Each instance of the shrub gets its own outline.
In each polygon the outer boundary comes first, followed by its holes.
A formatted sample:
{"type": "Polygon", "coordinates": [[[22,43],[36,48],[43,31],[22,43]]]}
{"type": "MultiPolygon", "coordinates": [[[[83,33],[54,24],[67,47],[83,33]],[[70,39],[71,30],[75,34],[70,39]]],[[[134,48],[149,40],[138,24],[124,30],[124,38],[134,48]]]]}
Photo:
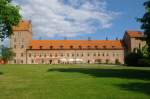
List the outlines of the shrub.
{"type": "Polygon", "coordinates": [[[131,66],[139,66],[138,61],[144,57],[140,54],[136,53],[131,53],[127,55],[125,59],[125,61],[126,65],[131,66]]]}
{"type": "Polygon", "coordinates": [[[149,59],[143,58],[145,59],[139,59],[138,61],[138,65],[144,67],[150,67],[150,59],[149,59]]]}

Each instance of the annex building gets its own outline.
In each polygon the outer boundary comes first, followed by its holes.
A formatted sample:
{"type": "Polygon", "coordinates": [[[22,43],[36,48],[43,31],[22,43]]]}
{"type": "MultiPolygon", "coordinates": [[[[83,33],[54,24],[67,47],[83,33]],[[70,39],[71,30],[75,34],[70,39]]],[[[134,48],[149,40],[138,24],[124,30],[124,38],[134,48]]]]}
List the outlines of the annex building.
{"type": "Polygon", "coordinates": [[[108,63],[113,64],[117,63],[124,64],[124,60],[126,53],[132,52],[135,48],[140,48],[144,46],[146,44],[145,41],[141,41],[139,38],[143,37],[143,33],[136,31],[126,31],[122,40],[33,40],[32,37],[32,26],[30,21],[21,21],[18,26],[14,27],[13,28],[13,34],[11,37],[11,47],[13,50],[15,54],[15,56],[13,60],[8,63],[13,64],[64,64],[85,63],[92,63],[90,64],[97,63],[108,63]]]}

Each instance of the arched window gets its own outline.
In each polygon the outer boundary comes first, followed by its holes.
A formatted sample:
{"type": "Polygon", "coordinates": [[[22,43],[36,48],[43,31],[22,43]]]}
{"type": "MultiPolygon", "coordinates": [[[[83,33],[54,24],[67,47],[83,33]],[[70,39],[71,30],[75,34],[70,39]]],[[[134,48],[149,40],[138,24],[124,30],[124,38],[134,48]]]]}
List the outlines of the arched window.
{"type": "Polygon", "coordinates": [[[119,59],[116,59],[115,62],[115,64],[120,64],[120,63],[119,59]]]}
{"type": "Polygon", "coordinates": [[[106,64],[108,64],[110,60],[108,59],[106,59],[106,64]]]}

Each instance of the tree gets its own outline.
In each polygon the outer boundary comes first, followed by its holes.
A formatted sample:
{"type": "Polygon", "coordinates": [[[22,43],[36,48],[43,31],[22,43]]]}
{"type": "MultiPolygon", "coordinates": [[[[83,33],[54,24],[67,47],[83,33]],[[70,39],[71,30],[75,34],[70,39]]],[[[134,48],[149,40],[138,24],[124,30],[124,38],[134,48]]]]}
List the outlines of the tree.
{"type": "Polygon", "coordinates": [[[141,28],[144,30],[144,33],[146,37],[145,39],[147,43],[148,47],[148,55],[150,59],[150,0],[147,0],[144,4],[146,11],[146,12],[143,17],[143,18],[138,19],[142,24],[141,28]]]}
{"type": "Polygon", "coordinates": [[[13,31],[12,32],[12,27],[17,25],[21,19],[21,15],[19,13],[19,6],[14,5],[10,2],[13,0],[0,0],[0,40],[3,41],[3,40],[11,35],[13,31]]]}
{"type": "Polygon", "coordinates": [[[15,55],[15,52],[14,54],[11,48],[9,48],[2,46],[1,51],[1,57],[0,58],[5,62],[3,63],[7,63],[10,59],[11,61],[15,55]]]}

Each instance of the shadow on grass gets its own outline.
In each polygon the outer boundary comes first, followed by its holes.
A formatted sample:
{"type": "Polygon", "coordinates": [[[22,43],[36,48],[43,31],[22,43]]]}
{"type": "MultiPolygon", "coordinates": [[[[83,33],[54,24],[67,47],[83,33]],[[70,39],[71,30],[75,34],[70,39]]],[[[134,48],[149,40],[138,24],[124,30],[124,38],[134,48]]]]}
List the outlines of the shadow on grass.
{"type": "Polygon", "coordinates": [[[0,72],[0,76],[1,75],[4,73],[0,72]]]}
{"type": "Polygon", "coordinates": [[[122,90],[132,91],[142,93],[149,95],[150,95],[150,70],[144,70],[128,69],[98,69],[82,68],[66,68],[68,69],[61,68],[53,69],[55,68],[51,69],[49,69],[48,72],[51,72],[56,71],[60,72],[75,73],[73,72],[78,73],[87,74],[94,77],[98,77],[111,78],[117,78],[130,79],[143,80],[148,82],[146,83],[147,82],[143,83],[135,82],[129,83],[129,82],[125,84],[113,85],[122,90]]]}
{"type": "Polygon", "coordinates": [[[61,72],[66,72],[70,73],[74,72],[79,73],[87,74],[91,76],[98,77],[113,78],[111,77],[118,78],[133,79],[148,80],[150,80],[150,70],[144,70],[128,69],[98,69],[82,68],[65,68],[67,69],[63,68],[52,68],[54,69],[49,69],[48,72],[56,71],[61,72]]]}
{"type": "Polygon", "coordinates": [[[115,85],[115,86],[120,88],[122,90],[132,91],[142,93],[149,95],[150,95],[150,82],[148,83],[144,82],[146,83],[142,83],[138,82],[137,83],[133,83],[123,84],[115,85]]]}

